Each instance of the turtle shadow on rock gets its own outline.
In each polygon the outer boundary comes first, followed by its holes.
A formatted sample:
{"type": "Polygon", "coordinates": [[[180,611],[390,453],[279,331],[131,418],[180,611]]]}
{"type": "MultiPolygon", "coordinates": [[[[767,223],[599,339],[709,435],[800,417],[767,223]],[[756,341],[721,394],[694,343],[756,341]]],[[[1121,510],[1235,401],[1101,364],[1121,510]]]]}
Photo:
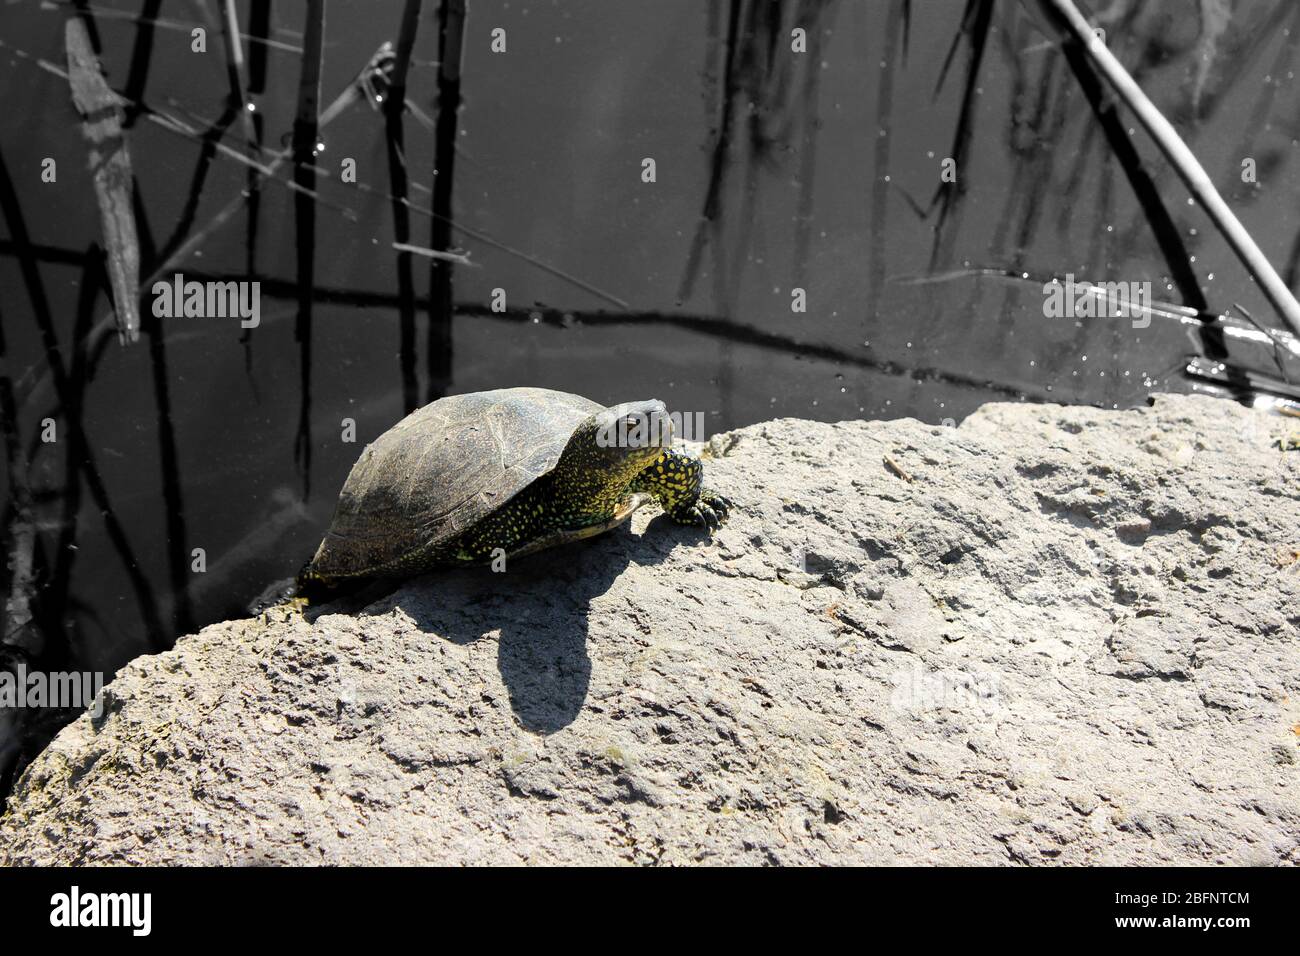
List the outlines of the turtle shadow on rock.
{"type": "Polygon", "coordinates": [[[545,734],[557,732],[572,723],[581,712],[590,683],[591,663],[586,647],[591,600],[606,592],[629,564],[654,564],[664,555],[624,529],[514,560],[503,573],[481,566],[433,573],[396,595],[391,606],[401,608],[420,630],[458,644],[470,644],[494,630],[499,631],[498,666],[514,715],[527,731],[545,734]]]}

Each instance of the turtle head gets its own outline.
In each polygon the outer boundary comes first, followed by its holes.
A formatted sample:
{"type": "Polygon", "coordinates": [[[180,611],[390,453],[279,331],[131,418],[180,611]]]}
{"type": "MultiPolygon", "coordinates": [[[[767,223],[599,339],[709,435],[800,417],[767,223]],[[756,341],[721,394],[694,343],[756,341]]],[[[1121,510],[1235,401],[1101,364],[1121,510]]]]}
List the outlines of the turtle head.
{"type": "Polygon", "coordinates": [[[616,404],[593,416],[595,445],[606,459],[612,462],[630,461],[630,464],[644,466],[672,445],[673,423],[663,402],[654,400],[616,404]]]}
{"type": "Polygon", "coordinates": [[[626,497],[627,487],[636,476],[671,447],[674,426],[663,402],[654,400],[617,404],[595,413],[581,423],[570,438],[556,470],[562,494],[571,508],[589,515],[608,515],[626,497]]]}

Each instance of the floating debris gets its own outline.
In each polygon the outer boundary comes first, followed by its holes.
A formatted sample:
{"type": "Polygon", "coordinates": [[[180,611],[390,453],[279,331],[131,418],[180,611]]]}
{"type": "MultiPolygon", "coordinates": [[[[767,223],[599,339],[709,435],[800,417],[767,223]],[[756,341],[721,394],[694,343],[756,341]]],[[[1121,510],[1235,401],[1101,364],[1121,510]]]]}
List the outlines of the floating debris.
{"type": "Polygon", "coordinates": [[[133,182],[130,158],[122,127],[124,118],[123,101],[106,83],[83,21],[77,16],[66,22],[65,41],[72,98],[83,119],[82,133],[90,144],[89,157],[100,214],[119,337],[124,344],[135,342],[139,334],[139,252],[133,208],[133,182]]]}
{"type": "Polygon", "coordinates": [[[394,242],[391,247],[398,251],[408,252],[430,258],[454,263],[471,267],[477,267],[477,265],[469,260],[467,254],[458,252],[436,250],[407,243],[394,242]]]}

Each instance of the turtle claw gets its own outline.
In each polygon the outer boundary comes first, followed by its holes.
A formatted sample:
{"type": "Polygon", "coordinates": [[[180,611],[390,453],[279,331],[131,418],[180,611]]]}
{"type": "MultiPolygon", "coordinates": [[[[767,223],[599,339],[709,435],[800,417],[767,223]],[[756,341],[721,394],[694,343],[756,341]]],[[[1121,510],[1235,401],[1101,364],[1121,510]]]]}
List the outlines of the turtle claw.
{"type": "Polygon", "coordinates": [[[712,492],[704,491],[693,504],[671,516],[680,523],[706,528],[710,531],[716,530],[723,522],[734,505],[732,501],[724,496],[712,492]]]}
{"type": "Polygon", "coordinates": [[[706,492],[703,494],[708,496],[711,506],[723,518],[735,507],[734,502],[730,499],[720,494],[712,492],[706,492]]]}
{"type": "Polygon", "coordinates": [[[721,519],[717,513],[707,504],[699,504],[697,509],[706,527],[710,532],[720,526],[721,519]]]}

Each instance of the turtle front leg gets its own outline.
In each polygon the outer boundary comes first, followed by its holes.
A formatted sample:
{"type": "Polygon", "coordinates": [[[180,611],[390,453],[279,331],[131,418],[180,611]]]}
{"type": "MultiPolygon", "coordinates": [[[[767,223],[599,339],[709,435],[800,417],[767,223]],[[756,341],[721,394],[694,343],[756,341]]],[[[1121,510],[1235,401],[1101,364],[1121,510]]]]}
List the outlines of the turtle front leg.
{"type": "Polygon", "coordinates": [[[641,492],[652,494],[669,517],[681,524],[713,528],[719,525],[732,507],[732,501],[703,487],[703,466],[699,459],[674,450],[667,450],[634,478],[628,489],[632,493],[641,492]]]}

